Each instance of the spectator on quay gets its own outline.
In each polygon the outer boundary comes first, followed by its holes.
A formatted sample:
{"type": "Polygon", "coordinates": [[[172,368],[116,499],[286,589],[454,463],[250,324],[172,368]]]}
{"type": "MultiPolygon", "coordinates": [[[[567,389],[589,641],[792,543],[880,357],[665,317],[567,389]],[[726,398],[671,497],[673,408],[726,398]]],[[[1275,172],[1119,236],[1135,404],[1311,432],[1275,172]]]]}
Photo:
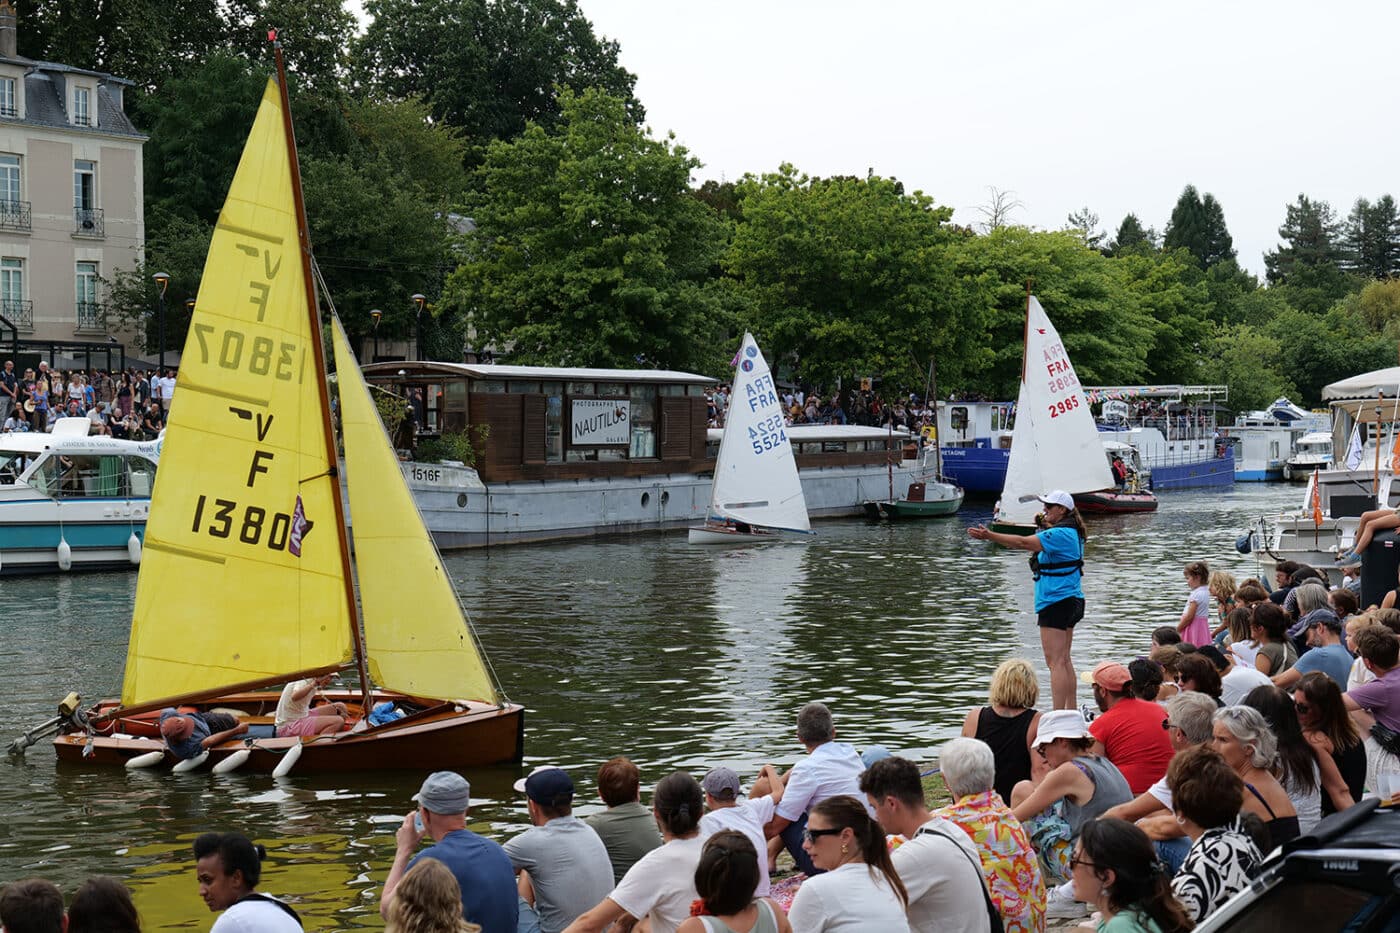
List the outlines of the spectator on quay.
{"type": "Polygon", "coordinates": [[[1178,664],[1178,681],[1181,691],[1193,691],[1206,694],[1216,701],[1218,705],[1223,705],[1221,699],[1222,685],[1220,675],[1214,663],[1208,658],[1198,652],[1193,652],[1181,658],[1178,664]]]}
{"type": "Polygon", "coordinates": [[[1164,702],[1168,701],[1179,692],[1178,682],[1179,676],[1179,663],[1183,655],[1178,645],[1163,645],[1152,648],[1149,654],[1149,659],[1161,667],[1163,675],[1163,683],[1158,689],[1158,702],[1164,702]]]}
{"type": "Polygon", "coordinates": [[[1257,687],[1270,685],[1273,681],[1253,667],[1244,667],[1236,664],[1232,658],[1214,645],[1207,645],[1198,651],[1199,655],[1208,659],[1215,666],[1221,680],[1221,701],[1227,706],[1238,705],[1249,691],[1257,687]]]}
{"type": "Polygon", "coordinates": [[[511,862],[499,845],[466,829],[466,814],[470,805],[470,785],[461,775],[446,770],[428,775],[414,799],[419,809],[406,815],[396,834],[396,855],[381,893],[380,914],[388,919],[396,890],[407,872],[426,859],[435,859],[447,866],[457,880],[462,894],[464,919],[480,925],[485,933],[516,933],[518,925],[518,892],[511,862]],[[415,851],[425,835],[436,843],[415,855],[415,851]]]}
{"type": "Polygon", "coordinates": [[[988,698],[989,705],[970,709],[965,718],[961,733],[963,737],[979,739],[991,747],[996,763],[995,789],[1004,802],[1010,799],[1012,790],[1018,782],[1030,779],[1032,770],[1030,747],[1039,724],[1040,712],[1035,708],[1038,701],[1038,679],[1030,663],[1024,659],[1014,658],[1001,663],[992,676],[988,698]]]}
{"type": "Polygon", "coordinates": [[[830,797],[844,795],[863,801],[859,788],[859,778],[865,767],[852,745],[835,741],[836,732],[831,712],[823,703],[813,702],[802,707],[797,718],[797,740],[807,749],[807,757],[798,762],[780,779],[772,766],[765,766],[764,776],[754,783],[750,797],[768,795],[775,780],[784,780],[785,787],[772,819],[764,828],[767,838],[780,838],[801,871],[811,876],[822,871],[813,861],[803,841],[807,814],[812,806],[830,797]]]}
{"type": "Polygon", "coordinates": [[[1095,753],[1103,755],[1114,765],[1126,780],[1133,795],[1143,793],[1164,775],[1173,754],[1171,744],[1161,726],[1162,710],[1156,703],[1135,697],[1131,690],[1133,679],[1127,668],[1117,662],[1103,661],[1081,678],[1091,685],[1095,702],[1101,712],[1088,727],[1096,742],[1095,753]]]}
{"type": "Polygon", "coordinates": [[[1209,622],[1209,614],[1211,595],[1208,587],[1209,573],[1207,565],[1200,560],[1186,564],[1183,574],[1190,592],[1177,627],[1183,641],[1199,647],[1211,642],[1211,628],[1209,622]]]}
{"type": "MultiPolygon", "coordinates": [[[[887,834],[903,836],[907,840],[891,853],[892,866],[905,887],[909,928],[916,933],[935,931],[986,933],[989,929],[988,894],[982,875],[980,853],[961,827],[928,811],[918,767],[912,762],[895,756],[874,762],[861,778],[861,788],[874,810],[880,827],[887,834]]],[[[974,739],[958,739],[986,751],[985,772],[989,797],[992,766],[990,748],[974,739]]],[[[950,780],[950,792],[961,797],[950,780]]],[[[940,754],[940,762],[946,769],[947,759],[940,754]]]]}
{"type": "Polygon", "coordinates": [[[1159,626],[1153,630],[1151,637],[1151,642],[1153,647],[1176,645],[1180,644],[1182,640],[1180,635],[1175,626],[1159,626]]]}
{"type": "Polygon", "coordinates": [[[1244,607],[1233,609],[1227,618],[1228,635],[1225,642],[1225,651],[1236,665],[1258,671],[1255,663],[1259,646],[1251,637],[1251,629],[1253,624],[1254,606],[1244,607]]]}
{"type": "Polygon", "coordinates": [[[265,850],[241,834],[210,832],[197,837],[193,845],[199,892],[211,912],[223,912],[211,928],[210,933],[240,933],[247,930],[256,930],[260,933],[300,933],[303,929],[297,912],[282,901],[256,891],[261,876],[261,862],[266,856],[265,850]]]}
{"type": "Polygon", "coordinates": [[[1258,872],[1263,857],[1241,823],[1240,813],[1243,803],[1244,787],[1239,777],[1213,749],[1198,746],[1184,751],[1173,760],[1166,777],[1171,792],[1175,817],[1191,841],[1191,847],[1178,872],[1172,876],[1172,891],[1195,922],[1200,922],[1235,894],[1244,889],[1258,872]]]}
{"type": "Polygon", "coordinates": [[[789,915],[794,930],[813,933],[831,933],[848,930],[878,930],[884,933],[910,933],[906,913],[910,901],[903,883],[895,869],[880,825],[869,815],[867,805],[855,797],[840,794],[813,805],[804,834],[811,861],[821,869],[821,874],[807,877],[794,898],[789,915]]]}
{"type": "Polygon", "coordinates": [[[1194,923],[1173,894],[1150,841],[1140,829],[1122,820],[1104,819],[1088,824],[1081,836],[1073,858],[1075,895],[1079,900],[1093,905],[1103,916],[1097,928],[1100,933],[1185,933],[1193,928],[1194,923]]]}
{"type": "Polygon", "coordinates": [[[30,429],[28,423],[22,416],[22,412],[18,411],[13,411],[5,419],[3,425],[3,433],[19,433],[26,432],[30,429]]]}
{"type": "Polygon", "coordinates": [[[1321,761],[1324,756],[1331,760],[1341,783],[1330,780],[1328,771],[1324,770],[1325,792],[1321,800],[1322,817],[1347,808],[1363,796],[1366,774],[1366,758],[1364,746],[1342,700],[1342,692],[1334,680],[1320,672],[1313,672],[1302,677],[1293,689],[1294,706],[1304,738],[1311,745],[1321,761]]]}
{"type": "Polygon", "coordinates": [[[63,933],[65,928],[64,905],[62,894],[52,882],[36,878],[31,878],[6,884],[0,888],[0,929],[17,933],[63,933]]]}
{"type": "Polygon", "coordinates": [[[6,360],[0,370],[0,422],[8,421],[19,406],[19,377],[14,373],[14,360],[6,360]]]}
{"type": "Polygon", "coordinates": [[[74,896],[68,910],[67,933],[140,933],[140,920],[129,890],[117,880],[104,876],[94,876],[83,883],[74,896]]]}
{"type": "Polygon", "coordinates": [[[144,413],[141,424],[141,429],[145,440],[156,440],[164,427],[164,418],[159,406],[156,402],[151,402],[144,413]]]}
{"type": "Polygon", "coordinates": [[[701,788],[688,773],[674,772],[657,784],[653,797],[653,811],[665,841],[661,846],[642,857],[627,873],[611,894],[569,926],[566,933],[600,933],[616,921],[624,931],[643,918],[648,918],[650,933],[673,933],[689,915],[692,902],[698,898],[695,879],[703,844],[700,838],[699,825],[703,805],[701,788]]]}
{"type": "Polygon", "coordinates": [[[663,843],[653,811],[640,803],[640,774],[638,768],[626,757],[619,756],[608,760],[599,769],[597,775],[598,793],[608,810],[583,818],[602,840],[607,850],[616,885],[639,859],[663,843]]]}
{"type": "Polygon", "coordinates": [[[1277,744],[1266,718],[1250,706],[1235,706],[1217,710],[1214,717],[1212,746],[1242,780],[1246,794],[1242,811],[1253,813],[1260,818],[1269,836],[1269,851],[1300,835],[1297,812],[1288,794],[1273,772],[1277,759],[1277,744]]]}
{"type": "Polygon", "coordinates": [[[1091,753],[1097,742],[1079,710],[1055,710],[1042,716],[1034,746],[1050,769],[1041,779],[1017,784],[1010,801],[1015,817],[1025,826],[1036,848],[1045,883],[1058,885],[1047,897],[1047,917],[1068,918],[1083,916],[1083,904],[1076,904],[1065,884],[1070,878],[1070,854],[1082,828],[1112,807],[1130,801],[1133,795],[1125,778],[1109,760],[1091,753]]]}
{"type": "Polygon", "coordinates": [[[1321,801],[1324,785],[1330,788],[1350,804],[1349,794],[1330,756],[1318,752],[1303,736],[1291,695],[1280,688],[1270,685],[1252,690],[1243,701],[1243,705],[1257,710],[1263,715],[1275,737],[1278,758],[1275,770],[1297,812],[1301,833],[1308,833],[1321,817],[1321,801]]]}
{"type": "Polygon", "coordinates": [[[1315,598],[1306,609],[1300,607],[1297,601],[1300,595],[1299,590],[1302,586],[1312,583],[1321,586],[1325,592],[1327,583],[1321,572],[1305,564],[1300,564],[1298,569],[1289,580],[1293,587],[1283,601],[1282,607],[1292,623],[1298,621],[1301,616],[1316,608],[1326,605],[1325,597],[1320,603],[1315,598]]]}
{"type": "Polygon", "coordinates": [[[460,885],[450,869],[435,859],[426,859],[407,872],[399,885],[386,918],[385,933],[481,933],[481,926],[463,920],[463,907],[460,885]]]}
{"type": "Polygon", "coordinates": [[[1308,629],[1319,617],[1335,615],[1328,598],[1326,586],[1319,580],[1309,578],[1302,581],[1290,594],[1293,604],[1284,606],[1285,611],[1290,615],[1291,621],[1287,633],[1300,655],[1307,650],[1305,638],[1308,629]]]}
{"type": "MultiPolygon", "coordinates": [[[[1000,797],[993,792],[994,756],[985,742],[959,737],[947,743],[939,751],[939,766],[953,802],[933,812],[935,816],[945,819],[961,828],[971,839],[979,857],[983,875],[989,886],[991,899],[1008,933],[1037,933],[1044,930],[1047,893],[1034,849],[1026,832],[1000,797]]],[[[897,850],[894,859],[897,869],[900,865],[897,850]]]]}
{"type": "Polygon", "coordinates": [[[1164,683],[1165,671],[1161,664],[1148,658],[1139,657],[1130,662],[1127,667],[1132,679],[1128,687],[1130,694],[1139,700],[1154,701],[1160,706],[1165,704],[1166,700],[1177,692],[1174,684],[1168,685],[1164,683]]]}
{"type": "Polygon", "coordinates": [[[1288,622],[1286,615],[1282,609],[1270,603],[1257,606],[1251,620],[1250,637],[1258,646],[1255,663],[1256,668],[1263,673],[1272,677],[1285,671],[1297,662],[1297,654],[1294,646],[1287,636],[1288,622]]]}
{"type": "Polygon", "coordinates": [[[109,426],[107,413],[102,407],[94,406],[87,413],[87,417],[92,425],[89,430],[89,434],[96,435],[110,436],[112,432],[109,426]]]}
{"type": "MultiPolygon", "coordinates": [[[[1299,657],[1293,666],[1271,678],[1274,685],[1287,689],[1292,688],[1305,674],[1318,671],[1333,679],[1341,689],[1346,686],[1354,658],[1342,643],[1343,620],[1327,606],[1309,613],[1302,621],[1307,624],[1302,634],[1309,649],[1299,657]]],[[[1300,588],[1300,594],[1322,588],[1307,584],[1300,588]]]]}
{"type": "Polygon", "coordinates": [[[1328,602],[1332,609],[1344,622],[1359,611],[1359,598],[1356,593],[1344,587],[1340,587],[1328,591],[1328,602]]]}
{"type": "Polygon", "coordinates": [[[608,895],[614,885],[606,848],[594,830],[572,815],[573,781],[563,769],[544,765],[514,785],[517,791],[525,793],[532,828],[508,840],[502,847],[519,877],[519,933],[558,933],[608,895]]]}
{"type": "Polygon", "coordinates": [[[1354,617],[1348,621],[1346,628],[1346,647],[1355,659],[1349,674],[1344,693],[1362,684],[1369,683],[1375,680],[1375,676],[1370,670],[1361,656],[1355,639],[1363,629],[1371,625],[1379,625],[1400,635],[1400,609],[1379,609],[1354,617]]]}
{"type": "Polygon", "coordinates": [[[1292,581],[1293,576],[1303,565],[1290,560],[1277,562],[1275,566],[1275,588],[1269,595],[1269,601],[1281,607],[1294,585],[1292,581]]]}
{"type": "Polygon", "coordinates": [[[743,798],[738,775],[728,767],[718,767],[708,771],[700,783],[705,795],[707,812],[700,820],[700,833],[703,841],[718,833],[727,830],[739,831],[749,838],[756,850],[765,853],[759,868],[759,876],[753,896],[767,898],[771,890],[764,826],[771,820],[785,788],[781,781],[773,782],[773,790],[771,794],[755,798],[743,798]]]}
{"type": "Polygon", "coordinates": [[[677,933],[733,933],[737,928],[751,933],[793,933],[785,912],[772,901],[756,893],[760,874],[767,861],[746,834],[735,830],[723,830],[707,838],[695,871],[695,886],[705,913],[687,919],[678,928],[677,933]]]}
{"type": "Polygon", "coordinates": [[[1225,571],[1217,570],[1210,572],[1207,586],[1217,608],[1218,623],[1213,623],[1212,638],[1218,645],[1229,630],[1226,621],[1229,613],[1235,607],[1235,594],[1238,588],[1238,584],[1234,576],[1225,571]]]}
{"type": "Polygon", "coordinates": [[[1389,784],[1400,781],[1400,708],[1400,637],[1384,626],[1369,626],[1356,636],[1358,653],[1375,680],[1352,689],[1344,695],[1343,701],[1364,738],[1368,761],[1367,787],[1381,793],[1380,778],[1385,775],[1389,784]]]}

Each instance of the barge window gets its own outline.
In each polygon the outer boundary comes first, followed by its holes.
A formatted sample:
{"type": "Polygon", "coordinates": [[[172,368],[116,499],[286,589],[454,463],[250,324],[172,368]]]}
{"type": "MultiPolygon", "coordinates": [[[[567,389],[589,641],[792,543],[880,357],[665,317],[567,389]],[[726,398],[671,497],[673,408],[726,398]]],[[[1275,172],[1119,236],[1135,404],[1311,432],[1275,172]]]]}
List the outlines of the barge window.
{"type": "Polygon", "coordinates": [[[512,394],[540,394],[541,390],[541,386],[540,382],[534,381],[511,381],[508,385],[508,392],[512,394]]]}
{"type": "Polygon", "coordinates": [[[686,394],[693,397],[698,397],[703,396],[706,388],[706,386],[698,384],[691,384],[686,387],[686,394]]]}
{"type": "Polygon", "coordinates": [[[471,386],[471,391],[484,393],[499,394],[503,394],[507,392],[505,380],[475,380],[471,386]]]}
{"type": "Polygon", "coordinates": [[[627,397],[626,386],[620,383],[598,383],[597,395],[604,397],[627,397]]]}
{"type": "Polygon", "coordinates": [[[630,434],[629,457],[633,459],[654,459],[656,455],[656,426],[657,390],[655,384],[631,385],[629,394],[630,406],[630,434]]]}
{"type": "Polygon", "coordinates": [[[572,395],[587,396],[591,396],[595,394],[595,383],[591,382],[569,382],[568,387],[567,394],[572,395]]]}
{"type": "Polygon", "coordinates": [[[127,462],[129,473],[129,495],[138,498],[146,498],[151,495],[154,485],[157,463],[138,457],[130,457],[127,462]]]}
{"type": "Polygon", "coordinates": [[[957,406],[951,409],[950,414],[950,425],[953,431],[963,431],[967,429],[968,425],[968,411],[967,407],[957,406]]]}
{"type": "Polygon", "coordinates": [[[562,438],[562,396],[557,393],[557,388],[555,393],[548,396],[546,400],[545,433],[545,461],[552,463],[562,462],[564,458],[562,438]]]}
{"type": "Polygon", "coordinates": [[[121,456],[77,455],[52,455],[45,461],[31,479],[32,485],[43,494],[58,498],[116,498],[128,495],[125,462],[121,456]]]}
{"type": "Polygon", "coordinates": [[[687,386],[680,384],[663,384],[658,386],[658,395],[665,397],[672,397],[683,396],[687,394],[687,386]]]}
{"type": "Polygon", "coordinates": [[[33,456],[14,451],[2,451],[0,455],[0,485],[12,485],[17,482],[19,477],[28,467],[33,456]]]}

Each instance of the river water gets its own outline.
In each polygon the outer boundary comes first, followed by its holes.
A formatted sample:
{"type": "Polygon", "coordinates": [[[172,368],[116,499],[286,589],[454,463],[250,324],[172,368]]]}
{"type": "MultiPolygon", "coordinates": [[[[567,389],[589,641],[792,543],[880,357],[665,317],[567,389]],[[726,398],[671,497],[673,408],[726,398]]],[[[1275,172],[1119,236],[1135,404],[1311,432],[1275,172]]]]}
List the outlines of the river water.
{"type": "MultiPolygon", "coordinates": [[[[819,523],[808,542],[737,550],[689,546],[681,533],[455,553],[446,561],[505,691],[527,708],[526,767],[547,761],[572,770],[588,812],[597,804],[592,777],[599,763],[617,753],[634,758],[649,785],[676,768],[696,774],[723,762],[749,780],[762,763],[791,764],[801,753],[793,735],[795,711],[809,699],[831,704],[841,738],[862,747],[877,742],[914,759],[932,759],[940,742],[955,735],[968,706],[982,702],[990,672],[1007,656],[1031,657],[1042,672],[1042,696],[1048,698],[1024,557],[967,539],[965,527],[991,517],[987,503],[970,503],[956,518],[893,526],[846,520],[819,523]]],[[[213,920],[197,896],[189,847],[194,836],[211,829],[237,829],[263,842],[270,852],[261,889],[291,899],[311,930],[379,929],[378,895],[393,854],[393,836],[423,775],[388,773],[342,776],[180,775],[60,766],[42,741],[21,760],[0,760],[0,882],[35,875],[51,878],[69,893],[89,874],[113,874],[131,885],[147,929],[206,929],[213,920]]],[[[1178,618],[1187,593],[1180,570],[1189,559],[1204,559],[1242,577],[1259,573],[1256,557],[1236,554],[1233,539],[1259,514],[1296,506],[1302,487],[1243,484],[1226,491],[1168,493],[1156,515],[1100,518],[1090,525],[1087,619],[1076,631],[1075,658],[1080,670],[1105,657],[1129,658],[1145,652],[1150,628],[1178,618]]],[[[0,586],[0,739],[4,743],[46,718],[69,689],[94,699],[119,688],[135,574],[6,578],[0,586]]],[[[523,771],[512,766],[471,772],[473,828],[501,839],[526,827],[524,802],[509,786],[523,771]]]]}

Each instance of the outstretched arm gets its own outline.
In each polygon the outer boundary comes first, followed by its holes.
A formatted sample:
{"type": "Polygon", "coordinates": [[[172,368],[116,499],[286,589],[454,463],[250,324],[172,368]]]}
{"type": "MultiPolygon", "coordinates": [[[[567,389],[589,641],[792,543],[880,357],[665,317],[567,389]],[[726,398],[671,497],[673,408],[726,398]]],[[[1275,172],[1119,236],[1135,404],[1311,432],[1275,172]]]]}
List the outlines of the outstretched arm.
{"type": "Polygon", "coordinates": [[[1039,535],[1013,535],[993,531],[981,525],[968,528],[968,535],[977,540],[990,541],[1008,548],[1024,550],[1037,554],[1043,550],[1039,535]]]}

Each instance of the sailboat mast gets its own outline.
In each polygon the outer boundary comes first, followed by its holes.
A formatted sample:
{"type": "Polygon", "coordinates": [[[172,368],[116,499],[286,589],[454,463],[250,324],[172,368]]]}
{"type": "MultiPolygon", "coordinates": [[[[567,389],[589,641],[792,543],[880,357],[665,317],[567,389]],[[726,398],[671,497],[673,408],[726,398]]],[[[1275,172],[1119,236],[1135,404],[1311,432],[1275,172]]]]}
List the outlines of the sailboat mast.
{"type": "Polygon", "coordinates": [[[934,435],[934,441],[936,472],[936,479],[940,481],[943,479],[941,457],[941,439],[938,435],[938,419],[936,373],[935,357],[931,356],[930,361],[928,384],[926,388],[925,403],[928,407],[930,397],[932,401],[932,409],[935,430],[934,435]]]}
{"type": "Polygon", "coordinates": [[[346,593],[349,625],[365,708],[368,713],[371,688],[365,649],[361,632],[343,503],[338,487],[337,450],[330,415],[330,407],[326,376],[327,371],[319,310],[311,267],[311,247],[281,43],[272,34],[290,171],[300,249],[300,256],[310,324],[311,345],[315,362],[316,383],[321,403],[323,433],[327,459],[330,466],[330,479],[337,485],[332,496],[342,564],[342,576],[346,593]]]}

